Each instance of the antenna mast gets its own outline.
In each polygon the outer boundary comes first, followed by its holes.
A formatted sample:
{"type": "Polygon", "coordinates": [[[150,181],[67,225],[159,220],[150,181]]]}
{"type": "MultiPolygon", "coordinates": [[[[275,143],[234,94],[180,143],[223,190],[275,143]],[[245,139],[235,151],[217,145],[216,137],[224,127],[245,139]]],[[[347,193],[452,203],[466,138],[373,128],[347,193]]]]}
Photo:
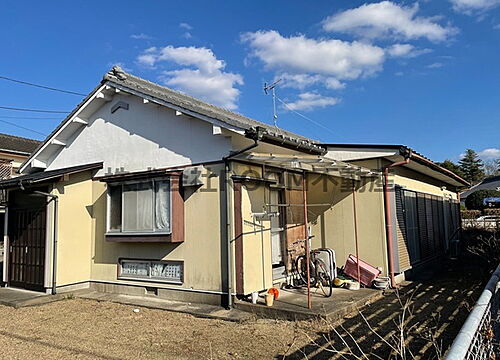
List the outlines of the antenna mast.
{"type": "Polygon", "coordinates": [[[266,95],[268,95],[270,90],[271,91],[273,103],[273,118],[274,126],[277,127],[277,121],[278,117],[276,107],[276,98],[275,89],[277,85],[281,80],[282,79],[278,79],[278,80],[270,84],[264,83],[264,87],[263,89],[266,95]]]}

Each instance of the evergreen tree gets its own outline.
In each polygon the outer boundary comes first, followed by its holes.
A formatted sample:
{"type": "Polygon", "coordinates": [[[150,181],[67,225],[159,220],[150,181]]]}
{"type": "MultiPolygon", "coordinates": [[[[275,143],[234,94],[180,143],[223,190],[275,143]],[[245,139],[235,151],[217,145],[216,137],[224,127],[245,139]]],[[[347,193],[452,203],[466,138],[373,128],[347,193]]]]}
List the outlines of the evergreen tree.
{"type": "Polygon", "coordinates": [[[466,180],[473,184],[480,182],[485,176],[484,169],[484,164],[475,151],[471,149],[467,149],[464,156],[459,162],[460,169],[463,173],[466,180]]]}
{"type": "Polygon", "coordinates": [[[451,171],[457,175],[463,178],[465,176],[464,175],[459,165],[456,164],[452,161],[448,159],[447,159],[442,162],[438,163],[437,164],[446,169],[451,171]]]}

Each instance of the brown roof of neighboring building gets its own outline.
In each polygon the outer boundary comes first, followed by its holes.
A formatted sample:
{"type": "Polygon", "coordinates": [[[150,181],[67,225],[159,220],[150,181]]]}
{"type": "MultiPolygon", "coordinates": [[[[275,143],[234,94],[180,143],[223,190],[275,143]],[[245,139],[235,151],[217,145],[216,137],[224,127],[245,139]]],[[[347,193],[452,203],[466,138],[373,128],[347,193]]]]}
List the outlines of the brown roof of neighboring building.
{"type": "Polygon", "coordinates": [[[32,153],[42,142],[37,140],[21,137],[0,133],[0,152],[8,152],[15,153],[23,155],[28,155],[32,153]]]}

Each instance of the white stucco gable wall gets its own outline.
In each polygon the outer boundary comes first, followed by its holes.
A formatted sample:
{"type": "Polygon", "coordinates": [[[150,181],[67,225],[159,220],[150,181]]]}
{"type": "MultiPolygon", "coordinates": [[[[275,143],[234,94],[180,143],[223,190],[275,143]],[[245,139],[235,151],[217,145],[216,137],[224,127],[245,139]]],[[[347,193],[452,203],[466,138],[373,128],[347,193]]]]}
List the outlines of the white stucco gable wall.
{"type": "Polygon", "coordinates": [[[98,175],[113,173],[124,171],[130,172],[158,168],[193,164],[220,160],[231,151],[231,142],[229,138],[222,135],[213,135],[213,129],[212,124],[202,120],[183,115],[176,115],[175,111],[166,107],[153,104],[144,104],[141,98],[131,95],[119,95],[114,96],[112,101],[106,103],[87,119],[88,125],[68,139],[63,139],[66,145],[47,161],[47,170],[51,170],[102,161],[104,164],[98,175]],[[120,108],[112,114],[111,109],[119,100],[129,104],[129,110],[120,108]]]}

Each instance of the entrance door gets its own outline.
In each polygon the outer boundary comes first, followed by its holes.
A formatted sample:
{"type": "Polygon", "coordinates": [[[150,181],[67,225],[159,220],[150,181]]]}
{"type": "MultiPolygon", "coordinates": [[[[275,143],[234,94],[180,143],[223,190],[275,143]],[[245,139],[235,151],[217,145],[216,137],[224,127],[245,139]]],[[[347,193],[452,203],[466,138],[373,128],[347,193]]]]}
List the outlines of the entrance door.
{"type": "Polygon", "coordinates": [[[9,262],[8,272],[9,286],[18,287],[38,291],[44,291],[45,254],[46,232],[46,205],[33,208],[10,208],[8,214],[8,229],[9,243],[8,264],[9,262]]]}

